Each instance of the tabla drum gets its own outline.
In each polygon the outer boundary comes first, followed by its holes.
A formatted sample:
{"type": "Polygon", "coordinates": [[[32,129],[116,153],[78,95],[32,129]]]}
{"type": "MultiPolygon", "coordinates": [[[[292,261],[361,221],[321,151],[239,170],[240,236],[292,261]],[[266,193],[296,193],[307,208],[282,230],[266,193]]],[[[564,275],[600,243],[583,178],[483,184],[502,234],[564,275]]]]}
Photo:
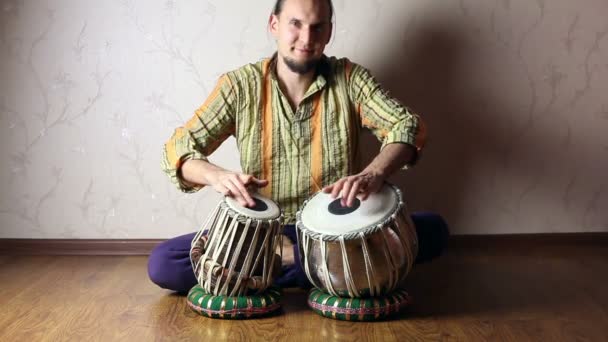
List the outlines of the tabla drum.
{"type": "Polygon", "coordinates": [[[307,200],[297,215],[298,246],[300,253],[300,261],[308,278],[315,287],[334,296],[355,298],[383,296],[402,286],[403,281],[411,269],[418,251],[418,243],[415,228],[408,213],[400,189],[385,182],[379,192],[372,194],[363,202],[356,199],[353,207],[342,207],[339,199],[333,199],[330,194],[319,192],[307,200]]]}
{"type": "Polygon", "coordinates": [[[251,208],[241,206],[237,201],[230,197],[223,198],[192,241],[190,253],[190,258],[195,275],[202,289],[207,293],[217,296],[224,296],[235,297],[261,293],[269,287],[280,270],[281,265],[283,216],[277,204],[271,200],[257,194],[251,194],[256,204],[251,208]],[[276,255],[277,247],[280,254],[276,255]]]}

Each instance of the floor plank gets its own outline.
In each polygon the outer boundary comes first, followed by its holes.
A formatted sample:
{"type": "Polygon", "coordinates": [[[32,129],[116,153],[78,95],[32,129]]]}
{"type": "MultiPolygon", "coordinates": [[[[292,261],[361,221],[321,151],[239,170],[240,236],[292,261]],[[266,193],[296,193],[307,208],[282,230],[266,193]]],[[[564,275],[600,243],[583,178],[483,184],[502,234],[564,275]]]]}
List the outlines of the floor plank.
{"type": "Polygon", "coordinates": [[[0,325],[0,341],[134,341],[245,340],[287,340],[310,341],[328,340],[369,341],[384,340],[439,341],[568,341],[577,340],[604,341],[608,335],[608,293],[605,289],[608,279],[608,245],[540,247],[531,250],[514,249],[488,250],[482,247],[453,249],[435,261],[417,266],[408,278],[407,288],[415,302],[400,316],[389,321],[362,323],[336,321],[316,315],[306,305],[306,291],[288,288],[284,293],[282,313],[273,317],[244,321],[215,320],[201,317],[188,308],[183,297],[157,287],[147,279],[145,256],[34,256],[0,257],[0,325]]]}

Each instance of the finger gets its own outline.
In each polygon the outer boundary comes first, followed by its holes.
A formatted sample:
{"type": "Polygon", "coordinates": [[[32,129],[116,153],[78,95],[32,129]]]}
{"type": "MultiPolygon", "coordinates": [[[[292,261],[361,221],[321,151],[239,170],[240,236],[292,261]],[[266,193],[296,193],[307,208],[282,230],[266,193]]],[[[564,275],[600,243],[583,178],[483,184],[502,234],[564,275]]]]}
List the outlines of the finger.
{"type": "Polygon", "coordinates": [[[349,194],[350,190],[352,186],[352,182],[348,179],[345,180],[341,193],[342,194],[341,199],[341,204],[343,207],[346,206],[347,198],[349,194]]]}
{"type": "Polygon", "coordinates": [[[268,180],[263,179],[253,178],[252,180],[254,184],[258,187],[264,187],[268,185],[268,180]]]}
{"type": "Polygon", "coordinates": [[[220,193],[221,194],[226,197],[230,197],[231,195],[231,191],[223,185],[220,184],[216,186],[216,191],[220,193]]]}
{"type": "Polygon", "coordinates": [[[380,182],[381,183],[372,184],[372,185],[368,187],[368,191],[371,195],[371,193],[375,193],[379,192],[382,187],[382,183],[380,182]]]}
{"type": "Polygon", "coordinates": [[[224,184],[225,187],[230,191],[230,195],[229,196],[233,198],[241,205],[245,207],[247,206],[247,202],[246,201],[237,187],[230,180],[226,180],[224,184]]]}
{"type": "Polygon", "coordinates": [[[250,175],[246,174],[238,174],[236,178],[237,178],[238,182],[246,186],[250,185],[253,180],[254,177],[250,175]]]}
{"type": "Polygon", "coordinates": [[[328,186],[327,186],[322,189],[323,192],[326,193],[331,193],[333,188],[333,184],[328,186]]]}
{"type": "Polygon", "coordinates": [[[247,189],[242,183],[240,183],[239,179],[231,179],[230,181],[236,189],[238,197],[240,197],[241,201],[240,200],[241,205],[245,206],[246,207],[251,207],[255,205],[255,203],[251,197],[248,190],[247,189]]]}
{"type": "Polygon", "coordinates": [[[359,195],[358,193],[357,198],[359,198],[360,201],[364,201],[367,200],[367,199],[371,193],[368,191],[361,191],[363,192],[359,192],[359,195]]]}
{"type": "Polygon", "coordinates": [[[240,179],[231,179],[231,181],[236,187],[240,193],[240,194],[245,201],[245,206],[251,206],[251,207],[255,206],[255,203],[249,193],[244,184],[240,183],[240,179]]]}
{"type": "Polygon", "coordinates": [[[241,174],[238,178],[241,182],[243,184],[249,189],[255,191],[255,189],[267,186],[269,184],[268,180],[260,179],[256,178],[251,175],[247,175],[241,174]]]}
{"type": "Polygon", "coordinates": [[[336,198],[337,198],[339,194],[342,189],[344,181],[344,179],[341,179],[332,185],[332,188],[331,197],[335,199],[336,198]]]}
{"type": "Polygon", "coordinates": [[[352,187],[349,192],[348,195],[346,202],[347,207],[351,207],[357,194],[358,194],[360,189],[359,190],[360,184],[360,180],[356,180],[353,184],[352,187]]]}

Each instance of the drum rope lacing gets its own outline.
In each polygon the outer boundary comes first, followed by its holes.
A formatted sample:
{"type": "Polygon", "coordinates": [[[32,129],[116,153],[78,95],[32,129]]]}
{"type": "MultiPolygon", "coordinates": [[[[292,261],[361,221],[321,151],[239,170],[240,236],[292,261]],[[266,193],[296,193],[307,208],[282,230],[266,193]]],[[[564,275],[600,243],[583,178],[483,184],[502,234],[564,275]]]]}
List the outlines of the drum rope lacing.
{"type": "Polygon", "coordinates": [[[348,259],[348,254],[346,250],[346,245],[343,237],[340,237],[340,246],[342,253],[342,261],[344,268],[344,275],[348,293],[352,297],[359,297],[360,295],[353,278],[349,260],[348,259]]]}
{"type": "Polygon", "coordinates": [[[377,294],[375,293],[380,291],[377,277],[374,268],[374,266],[371,260],[369,252],[369,248],[367,242],[363,233],[360,233],[360,235],[362,246],[362,250],[365,262],[365,266],[369,289],[370,289],[370,295],[373,296],[377,294]]]}
{"type": "Polygon", "coordinates": [[[248,289],[254,289],[263,290],[272,283],[272,268],[275,262],[277,245],[280,245],[279,252],[282,256],[282,237],[281,233],[283,216],[282,212],[275,218],[265,220],[249,218],[242,214],[237,213],[222,201],[217,205],[212,214],[192,240],[190,253],[192,268],[200,285],[207,291],[219,295],[227,295],[231,296],[244,295],[248,289]],[[248,250],[235,282],[229,294],[228,287],[233,279],[239,258],[237,256],[241,255],[249,229],[254,229],[252,240],[247,242],[256,247],[262,233],[259,232],[266,226],[261,247],[256,255],[253,247],[248,250]],[[197,248],[203,243],[204,254],[197,260],[192,259],[193,251],[197,248]],[[261,277],[253,275],[261,259],[263,261],[261,277]],[[226,270],[229,255],[233,255],[229,266],[225,281],[222,286],[222,275],[226,270]],[[234,240],[238,229],[240,229],[241,235],[233,251],[234,240]],[[213,276],[219,277],[212,290],[212,282],[213,276]],[[207,236],[211,238],[205,241],[202,237],[208,227],[207,236]],[[223,251],[231,251],[225,253],[220,263],[220,257],[223,251]],[[242,223],[246,225],[242,228],[238,227],[242,223]],[[231,218],[230,225],[226,225],[231,218]],[[227,249],[222,248],[228,244],[227,249]],[[246,283],[242,282],[247,279],[246,283]]]}

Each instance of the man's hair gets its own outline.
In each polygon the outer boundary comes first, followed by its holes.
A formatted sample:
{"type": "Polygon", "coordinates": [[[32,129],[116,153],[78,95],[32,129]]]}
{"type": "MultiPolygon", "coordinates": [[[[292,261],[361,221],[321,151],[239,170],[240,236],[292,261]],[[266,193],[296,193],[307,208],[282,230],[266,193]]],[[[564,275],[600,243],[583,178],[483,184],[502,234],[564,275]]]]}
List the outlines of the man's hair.
{"type": "MultiPolygon", "coordinates": [[[[283,3],[284,5],[285,0],[277,0],[273,8],[272,14],[279,16],[282,11],[283,3]]],[[[332,0],[327,0],[327,4],[329,8],[329,13],[330,19],[329,17],[330,22],[331,22],[333,18],[334,10],[332,0]]]]}

